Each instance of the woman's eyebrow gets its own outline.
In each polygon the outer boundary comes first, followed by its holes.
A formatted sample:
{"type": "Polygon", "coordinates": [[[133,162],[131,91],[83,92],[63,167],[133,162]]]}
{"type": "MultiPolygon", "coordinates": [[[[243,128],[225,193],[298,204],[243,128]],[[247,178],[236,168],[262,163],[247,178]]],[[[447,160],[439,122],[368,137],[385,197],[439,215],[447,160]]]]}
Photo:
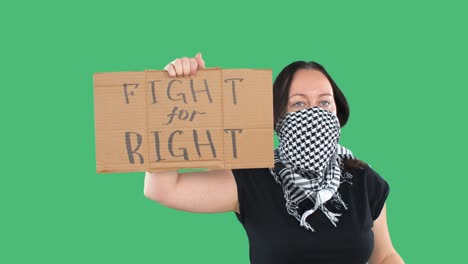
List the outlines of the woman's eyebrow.
{"type": "Polygon", "coordinates": [[[289,99],[295,96],[301,96],[306,97],[306,95],[302,94],[294,94],[290,96],[289,95],[289,99]]]}
{"type": "MultiPolygon", "coordinates": [[[[324,94],[319,94],[318,98],[319,97],[328,96],[332,96],[333,98],[333,95],[329,93],[322,93],[324,94]]],[[[294,94],[290,96],[289,99],[295,96],[299,96],[308,97],[304,94],[294,94]]]]}

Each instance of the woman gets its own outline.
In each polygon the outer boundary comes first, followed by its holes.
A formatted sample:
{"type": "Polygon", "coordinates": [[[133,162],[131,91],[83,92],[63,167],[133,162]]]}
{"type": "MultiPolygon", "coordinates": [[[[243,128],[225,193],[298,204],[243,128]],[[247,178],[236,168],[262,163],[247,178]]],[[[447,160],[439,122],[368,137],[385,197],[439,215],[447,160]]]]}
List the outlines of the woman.
{"type": "MultiPolygon", "coordinates": [[[[392,245],[387,226],[385,201],[389,191],[389,185],[366,164],[353,156],[352,152],[338,144],[340,128],[345,125],[349,116],[349,109],[346,99],[336,84],[319,63],[298,61],[286,66],[278,76],[273,85],[274,109],[274,121],[280,144],[275,151],[275,168],[223,170],[184,173],[180,174],[176,171],[145,173],[145,196],[168,207],[190,212],[211,213],[233,211],[245,229],[249,238],[251,263],[367,263],[404,263],[392,245]]],[[[197,69],[206,67],[200,53],[193,58],[186,57],[174,60],[165,67],[170,76],[187,76],[196,74],[197,69]]]]}

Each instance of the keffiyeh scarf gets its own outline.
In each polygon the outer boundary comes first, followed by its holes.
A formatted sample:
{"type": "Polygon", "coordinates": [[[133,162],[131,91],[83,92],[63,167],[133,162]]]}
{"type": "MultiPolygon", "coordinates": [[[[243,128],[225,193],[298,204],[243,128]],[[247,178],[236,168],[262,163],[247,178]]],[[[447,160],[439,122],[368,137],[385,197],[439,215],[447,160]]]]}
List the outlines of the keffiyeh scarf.
{"type": "Polygon", "coordinates": [[[275,151],[274,159],[275,165],[270,171],[276,182],[280,184],[283,190],[288,213],[296,218],[305,229],[312,231],[316,231],[305,219],[319,209],[323,212],[335,227],[341,214],[332,212],[324,204],[331,199],[347,209],[346,205],[337,190],[341,183],[351,179],[352,175],[344,170],[343,159],[355,159],[351,151],[338,144],[340,133],[340,126],[338,118],[332,113],[319,107],[313,107],[289,113],[278,122],[276,129],[280,142],[279,146],[275,151]],[[305,209],[300,206],[306,200],[310,200],[314,206],[305,209]]]}

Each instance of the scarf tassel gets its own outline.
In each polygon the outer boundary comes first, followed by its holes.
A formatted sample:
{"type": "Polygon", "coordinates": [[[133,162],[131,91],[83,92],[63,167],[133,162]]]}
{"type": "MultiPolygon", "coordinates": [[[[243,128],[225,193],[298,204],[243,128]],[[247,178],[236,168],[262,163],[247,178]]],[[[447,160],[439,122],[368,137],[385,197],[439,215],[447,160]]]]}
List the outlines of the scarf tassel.
{"type": "MultiPolygon", "coordinates": [[[[306,227],[307,229],[311,228],[313,230],[310,226],[306,221],[307,217],[314,213],[319,207],[335,227],[336,227],[339,220],[337,217],[341,216],[341,213],[334,213],[328,210],[323,204],[320,198],[320,196],[317,196],[317,200],[313,209],[308,210],[304,212],[302,216],[300,221],[300,225],[306,227]]],[[[338,195],[338,198],[346,208],[346,206],[342,200],[338,195]]]]}
{"type": "Polygon", "coordinates": [[[324,206],[322,204],[321,208],[324,213],[331,222],[335,227],[337,226],[336,223],[338,222],[338,218],[336,218],[342,215],[339,213],[334,213],[330,211],[324,206]]]}

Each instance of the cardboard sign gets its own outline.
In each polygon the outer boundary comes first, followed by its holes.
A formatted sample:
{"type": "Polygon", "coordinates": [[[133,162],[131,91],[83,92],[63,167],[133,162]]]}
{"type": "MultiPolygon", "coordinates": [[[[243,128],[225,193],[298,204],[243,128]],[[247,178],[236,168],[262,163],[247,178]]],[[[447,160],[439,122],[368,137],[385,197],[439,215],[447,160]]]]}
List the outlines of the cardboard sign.
{"type": "Polygon", "coordinates": [[[201,168],[220,169],[273,167],[273,114],[272,91],[272,70],[230,69],[207,69],[198,71],[196,76],[172,78],[164,71],[157,71],[98,73],[94,74],[94,91],[96,154],[97,172],[125,172],[171,170],[186,168],[201,168]]]}

